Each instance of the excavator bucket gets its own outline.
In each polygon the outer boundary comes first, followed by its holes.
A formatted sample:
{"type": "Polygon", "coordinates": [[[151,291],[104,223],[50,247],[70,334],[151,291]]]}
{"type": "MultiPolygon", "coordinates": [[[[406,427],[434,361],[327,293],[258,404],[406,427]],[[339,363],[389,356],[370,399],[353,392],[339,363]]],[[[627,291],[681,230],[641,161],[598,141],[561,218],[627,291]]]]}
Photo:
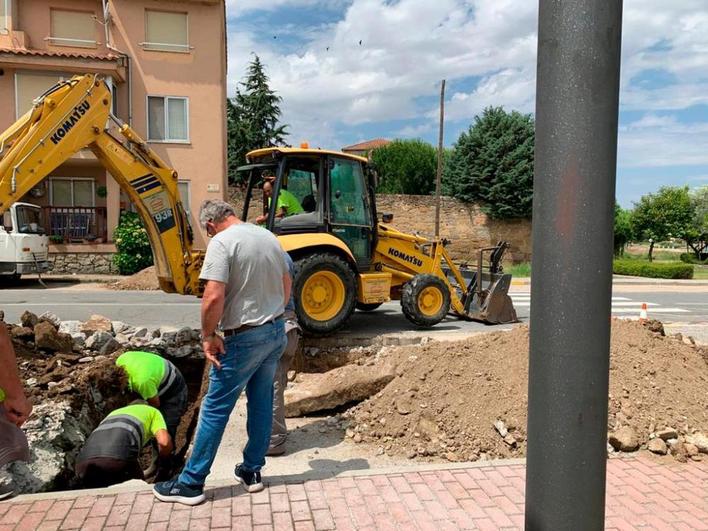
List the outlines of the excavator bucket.
{"type": "Polygon", "coordinates": [[[477,266],[468,285],[464,300],[465,316],[471,319],[480,321],[490,324],[501,324],[517,322],[517,316],[511,299],[508,294],[511,281],[511,274],[504,273],[501,263],[504,254],[509,246],[509,242],[499,242],[496,246],[479,250],[477,266]],[[486,264],[484,262],[485,253],[490,253],[486,264]]]}

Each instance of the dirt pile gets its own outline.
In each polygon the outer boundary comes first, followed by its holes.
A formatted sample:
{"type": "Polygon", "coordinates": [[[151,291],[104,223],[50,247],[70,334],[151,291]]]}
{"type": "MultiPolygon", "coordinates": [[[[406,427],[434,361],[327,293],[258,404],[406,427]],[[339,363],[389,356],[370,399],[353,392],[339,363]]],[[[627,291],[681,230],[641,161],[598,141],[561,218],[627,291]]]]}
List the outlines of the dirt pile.
{"type": "Polygon", "coordinates": [[[74,488],[76,484],[73,472],[76,457],[89,434],[108,413],[127,404],[124,373],[115,366],[115,360],[123,351],[137,348],[161,354],[175,364],[187,380],[189,405],[178,430],[176,447],[183,457],[196,425],[198,408],[203,392],[204,357],[198,341],[198,330],[164,327],[151,331],[95,315],[85,322],[60,320],[53,314],[36,315],[25,311],[19,325],[0,323],[9,329],[18,358],[18,367],[28,395],[35,406],[32,416],[23,427],[30,443],[32,458],[30,464],[14,463],[10,470],[19,493],[74,488]]]}
{"type": "MultiPolygon", "coordinates": [[[[524,456],[526,447],[526,424],[528,361],[528,327],[519,327],[510,332],[497,332],[454,343],[430,343],[421,346],[389,349],[388,355],[397,364],[396,377],[382,391],[348,411],[345,416],[351,420],[347,435],[357,442],[376,444],[378,452],[415,458],[440,458],[452,461],[524,456]]],[[[680,459],[693,456],[697,460],[702,434],[708,432],[708,367],[703,349],[686,343],[680,338],[663,336],[663,329],[654,326],[654,332],[635,322],[613,320],[611,354],[608,432],[612,432],[612,440],[624,439],[627,446],[617,442],[617,448],[628,449],[646,448],[657,437],[666,443],[667,450],[680,459]],[[677,433],[671,433],[661,431],[669,428],[677,433]]]]}
{"type": "Polygon", "coordinates": [[[155,266],[151,266],[132,275],[124,278],[108,285],[109,289],[120,290],[132,290],[153,291],[161,289],[157,278],[155,266]]]}

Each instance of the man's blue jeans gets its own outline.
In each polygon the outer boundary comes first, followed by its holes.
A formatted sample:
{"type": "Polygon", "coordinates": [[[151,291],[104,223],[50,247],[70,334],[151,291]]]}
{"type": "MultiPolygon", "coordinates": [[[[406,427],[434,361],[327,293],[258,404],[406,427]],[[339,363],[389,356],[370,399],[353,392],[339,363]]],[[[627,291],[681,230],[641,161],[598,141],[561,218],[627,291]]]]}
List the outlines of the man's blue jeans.
{"type": "Polygon", "coordinates": [[[265,463],[265,454],[269,446],[272,424],[273,382],[278,363],[287,341],[282,318],[233,336],[225,338],[225,353],[220,357],[222,369],[210,368],[209,387],[201,406],[195,440],[191,456],[179,477],[179,482],[191,486],[203,486],[213,463],[227,423],[238,398],[245,387],[247,398],[247,427],[248,441],[243,452],[243,468],[248,471],[259,471],[265,463]]]}

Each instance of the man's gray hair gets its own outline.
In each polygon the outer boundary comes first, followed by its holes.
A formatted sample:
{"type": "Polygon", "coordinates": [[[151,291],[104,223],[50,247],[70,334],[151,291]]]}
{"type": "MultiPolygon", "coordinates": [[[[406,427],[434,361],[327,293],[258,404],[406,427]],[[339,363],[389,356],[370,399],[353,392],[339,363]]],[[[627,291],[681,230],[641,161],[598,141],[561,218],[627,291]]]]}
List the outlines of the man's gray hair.
{"type": "Polygon", "coordinates": [[[206,228],[207,222],[219,223],[230,216],[236,216],[233,206],[223,200],[209,199],[202,202],[200,209],[199,217],[202,228],[206,228]]]}

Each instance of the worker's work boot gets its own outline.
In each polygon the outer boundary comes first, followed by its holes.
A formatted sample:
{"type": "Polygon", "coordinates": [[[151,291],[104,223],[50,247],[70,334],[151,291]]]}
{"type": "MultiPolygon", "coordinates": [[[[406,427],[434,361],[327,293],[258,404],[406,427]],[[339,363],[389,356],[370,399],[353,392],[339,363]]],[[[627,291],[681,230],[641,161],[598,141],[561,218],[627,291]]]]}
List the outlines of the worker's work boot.
{"type": "Polygon", "coordinates": [[[260,472],[252,472],[244,470],[242,464],[240,464],[235,467],[234,473],[236,480],[243,484],[246,490],[251,493],[260,491],[264,489],[264,485],[262,481],[260,472]]]}

